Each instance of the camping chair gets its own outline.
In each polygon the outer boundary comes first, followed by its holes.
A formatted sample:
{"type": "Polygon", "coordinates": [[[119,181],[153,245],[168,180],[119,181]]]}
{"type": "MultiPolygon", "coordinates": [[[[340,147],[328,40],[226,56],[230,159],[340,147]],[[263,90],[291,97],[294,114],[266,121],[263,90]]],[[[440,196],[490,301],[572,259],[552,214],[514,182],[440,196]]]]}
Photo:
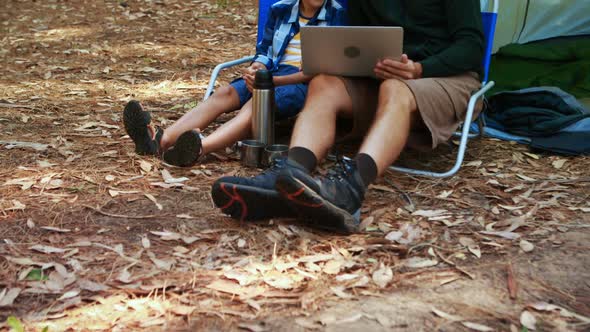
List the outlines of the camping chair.
{"type": "MultiPolygon", "coordinates": [[[[449,170],[445,172],[436,172],[412,169],[403,167],[391,166],[388,168],[392,170],[416,175],[442,178],[451,176],[458,172],[462,164],[469,137],[470,138],[478,136],[477,134],[470,134],[470,129],[472,121],[474,109],[477,102],[488,91],[496,84],[492,81],[488,82],[488,76],[493,46],[494,36],[498,13],[499,0],[490,0],[493,8],[491,12],[486,11],[482,11],[482,20],[485,39],[485,50],[483,62],[484,71],[484,75],[481,88],[471,96],[468,104],[468,108],[464,122],[462,126],[461,132],[456,132],[454,136],[460,138],[459,148],[454,166],[449,170]]],[[[480,117],[480,127],[479,134],[483,133],[483,121],[480,117]]]]}
{"type": "MultiPolygon", "coordinates": [[[[204,100],[208,99],[213,92],[216,81],[221,70],[239,65],[245,63],[252,62],[255,56],[249,56],[239,59],[219,64],[214,69],[211,76],[206,92],[204,96],[204,100]]],[[[264,28],[270,12],[270,7],[280,0],[259,0],[258,22],[257,33],[257,43],[262,40],[264,28]]],[[[337,0],[341,5],[346,6],[347,0],[337,0]]]]}

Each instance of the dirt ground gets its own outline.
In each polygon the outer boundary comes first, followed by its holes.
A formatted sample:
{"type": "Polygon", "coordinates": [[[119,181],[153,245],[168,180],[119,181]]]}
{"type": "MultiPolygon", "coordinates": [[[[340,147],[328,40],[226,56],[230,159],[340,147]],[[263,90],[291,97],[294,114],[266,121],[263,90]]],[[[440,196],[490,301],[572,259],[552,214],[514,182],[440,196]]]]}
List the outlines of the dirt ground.
{"type": "MultiPolygon", "coordinates": [[[[569,158],[532,153],[524,146],[488,139],[475,140],[470,145],[464,168],[451,179],[435,180],[388,173],[369,189],[363,212],[364,232],[348,237],[316,232],[296,220],[272,220],[249,224],[236,222],[215,210],[209,194],[213,180],[227,174],[254,175],[257,171],[242,168],[231,150],[214,154],[190,169],[173,168],[156,159],[137,156],[122,127],[121,112],[127,100],[138,99],[153,113],[156,124],[165,127],[202,100],[212,67],[221,62],[252,54],[256,35],[256,1],[191,0],[95,1],[85,0],[0,0],[0,285],[0,331],[22,324],[29,330],[70,331],[110,330],[297,331],[528,331],[588,331],[590,327],[590,182],[588,157],[569,158]]],[[[455,150],[446,148],[431,154],[404,154],[404,163],[433,168],[448,166],[455,150]]],[[[223,72],[220,85],[238,76],[239,69],[223,72]]],[[[226,115],[207,130],[229,119],[226,115]]]]}

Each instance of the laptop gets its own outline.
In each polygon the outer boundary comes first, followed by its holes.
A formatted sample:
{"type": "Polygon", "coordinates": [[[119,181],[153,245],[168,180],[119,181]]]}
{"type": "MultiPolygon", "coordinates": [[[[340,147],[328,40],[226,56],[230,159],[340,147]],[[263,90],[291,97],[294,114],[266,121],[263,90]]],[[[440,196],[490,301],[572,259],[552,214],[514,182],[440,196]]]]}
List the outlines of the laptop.
{"type": "Polygon", "coordinates": [[[376,77],[373,70],[378,60],[384,58],[400,59],[403,52],[403,27],[365,26],[306,26],[301,28],[302,65],[304,74],[311,75],[323,73],[342,76],[365,77],[376,77]]]}

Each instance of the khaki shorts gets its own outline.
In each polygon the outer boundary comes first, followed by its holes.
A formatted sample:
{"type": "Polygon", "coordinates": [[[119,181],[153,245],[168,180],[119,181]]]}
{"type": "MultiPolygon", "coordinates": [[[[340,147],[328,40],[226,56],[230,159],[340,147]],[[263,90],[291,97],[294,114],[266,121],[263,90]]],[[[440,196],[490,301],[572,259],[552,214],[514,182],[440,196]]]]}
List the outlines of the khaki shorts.
{"type": "MultiPolygon", "coordinates": [[[[408,142],[412,145],[420,145],[427,141],[434,148],[441,143],[448,141],[465,117],[469,100],[473,92],[482,87],[477,74],[472,71],[464,74],[451,77],[429,78],[402,81],[407,85],[414,95],[420,115],[427,129],[412,132],[409,138],[417,142],[408,142]]],[[[377,108],[380,81],[368,78],[341,78],[352,100],[354,122],[352,136],[363,135],[367,133],[374,120],[377,108]]],[[[474,119],[482,109],[482,102],[479,101],[474,111],[474,119]]]]}

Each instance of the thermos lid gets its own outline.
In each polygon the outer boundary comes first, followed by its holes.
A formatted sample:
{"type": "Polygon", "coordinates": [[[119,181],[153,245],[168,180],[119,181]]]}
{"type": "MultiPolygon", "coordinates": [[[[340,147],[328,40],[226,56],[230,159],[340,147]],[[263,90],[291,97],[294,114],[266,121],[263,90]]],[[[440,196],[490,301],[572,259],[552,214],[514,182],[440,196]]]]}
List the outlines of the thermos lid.
{"type": "Polygon", "coordinates": [[[254,88],[255,89],[270,89],[274,88],[273,79],[272,73],[270,71],[266,70],[258,70],[255,75],[254,88]]]}

